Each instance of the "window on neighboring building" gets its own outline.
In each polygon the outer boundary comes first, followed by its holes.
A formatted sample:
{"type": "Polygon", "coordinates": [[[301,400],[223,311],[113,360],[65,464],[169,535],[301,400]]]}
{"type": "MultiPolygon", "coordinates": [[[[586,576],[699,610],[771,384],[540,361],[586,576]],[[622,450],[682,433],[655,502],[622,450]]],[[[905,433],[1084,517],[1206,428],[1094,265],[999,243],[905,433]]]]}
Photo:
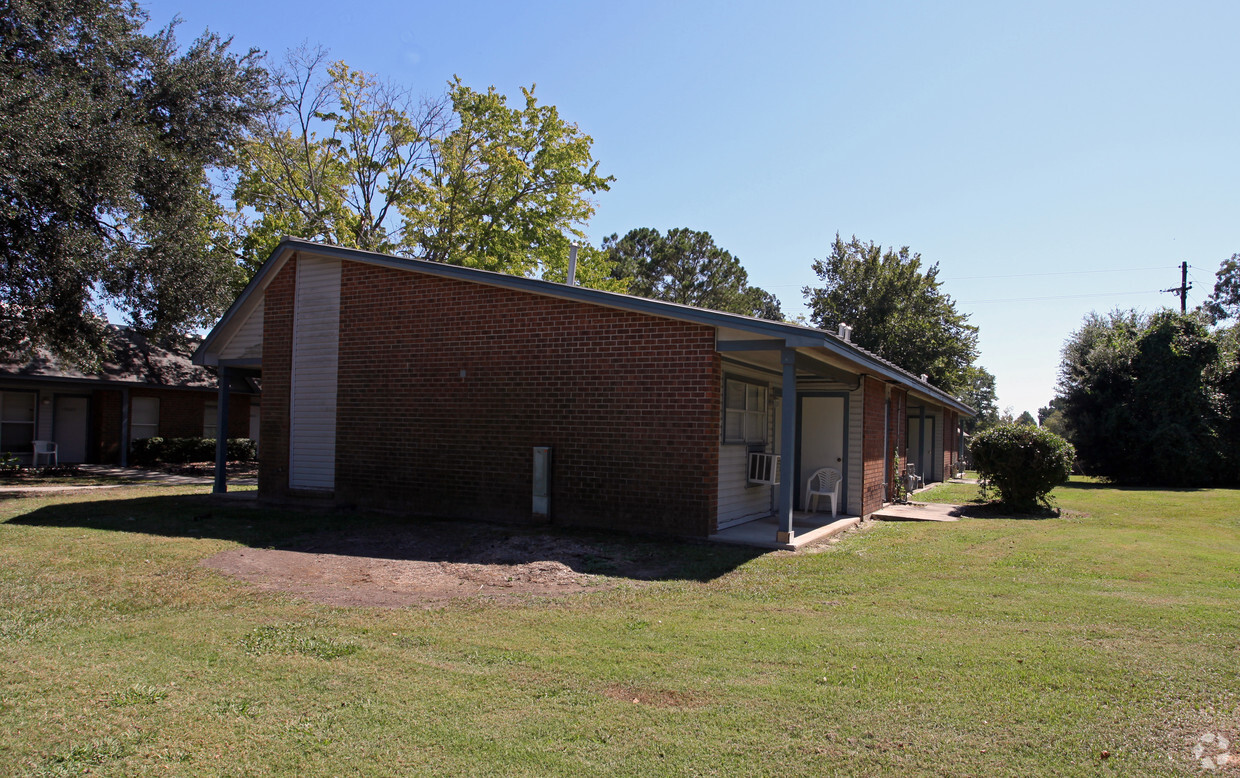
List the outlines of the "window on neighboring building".
{"type": "Polygon", "coordinates": [[[134,397],[131,401],[130,438],[133,441],[159,436],[159,399],[148,397],[134,397]]]}
{"type": "Polygon", "coordinates": [[[33,449],[33,442],[35,435],[35,418],[37,395],[33,392],[0,392],[0,452],[16,454],[30,453],[33,449]]]}
{"type": "Polygon", "coordinates": [[[725,381],[725,422],[724,443],[765,443],[767,439],[767,409],[768,391],[767,387],[732,379],[725,381]]]}
{"type": "Polygon", "coordinates": [[[209,401],[204,404],[203,427],[202,438],[215,438],[218,419],[218,402],[214,401],[209,401]]]}

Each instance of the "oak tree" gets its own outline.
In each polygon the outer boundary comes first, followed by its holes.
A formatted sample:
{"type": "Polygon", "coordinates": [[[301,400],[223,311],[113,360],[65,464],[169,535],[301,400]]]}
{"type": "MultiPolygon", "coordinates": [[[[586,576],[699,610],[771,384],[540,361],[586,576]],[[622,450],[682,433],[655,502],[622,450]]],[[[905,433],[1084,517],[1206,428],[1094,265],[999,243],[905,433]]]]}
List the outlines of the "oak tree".
{"type": "Polygon", "coordinates": [[[266,76],[255,51],[233,54],[228,41],[208,32],[181,51],[171,25],[151,35],[142,31],[147,17],[135,4],[114,0],[31,0],[0,5],[0,244],[5,248],[0,275],[0,348],[16,359],[41,346],[76,362],[89,363],[101,356],[104,304],[124,312],[136,328],[156,336],[206,325],[229,303],[243,280],[236,266],[230,217],[212,189],[212,173],[232,163],[233,151],[267,101],[266,76]]]}
{"type": "Polygon", "coordinates": [[[668,230],[666,235],[653,228],[636,228],[622,238],[614,234],[604,240],[603,247],[614,264],[612,276],[626,282],[628,294],[779,321],[783,319],[779,301],[773,295],[748,283],[748,275],[737,257],[717,245],[710,233],[682,228],[668,230]]]}
{"type": "Polygon", "coordinates": [[[965,386],[969,368],[978,354],[976,327],[968,323],[968,316],[959,312],[952,298],[942,290],[937,263],[923,268],[921,256],[907,248],[885,250],[874,242],[864,243],[855,237],[845,243],[837,234],[829,255],[811,265],[822,285],[802,288],[815,326],[833,331],[841,322],[852,326],[852,341],[914,374],[926,374],[930,382],[951,392],[965,386]]]}

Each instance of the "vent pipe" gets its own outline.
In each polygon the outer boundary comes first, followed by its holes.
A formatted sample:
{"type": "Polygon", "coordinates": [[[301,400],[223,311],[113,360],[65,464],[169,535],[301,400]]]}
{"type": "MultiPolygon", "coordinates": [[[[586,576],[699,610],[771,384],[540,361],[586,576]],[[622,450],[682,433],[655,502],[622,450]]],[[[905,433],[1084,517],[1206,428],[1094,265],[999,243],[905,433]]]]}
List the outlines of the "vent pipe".
{"type": "Polygon", "coordinates": [[[838,326],[838,337],[846,342],[851,342],[851,335],[853,328],[844,322],[840,322],[838,326]]]}
{"type": "Polygon", "coordinates": [[[576,281],[575,277],[576,269],[578,248],[578,244],[574,242],[570,246],[569,258],[566,283],[571,286],[576,286],[576,281]]]}

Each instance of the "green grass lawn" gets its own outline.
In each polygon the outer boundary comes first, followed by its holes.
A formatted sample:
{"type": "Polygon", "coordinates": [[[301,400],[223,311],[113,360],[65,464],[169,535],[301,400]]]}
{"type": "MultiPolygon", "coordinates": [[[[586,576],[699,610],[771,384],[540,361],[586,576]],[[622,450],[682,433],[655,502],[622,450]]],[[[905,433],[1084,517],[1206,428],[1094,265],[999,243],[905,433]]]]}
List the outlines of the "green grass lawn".
{"type": "Polygon", "coordinates": [[[880,523],[820,553],[751,555],[720,547],[687,545],[685,559],[708,573],[554,599],[504,604],[467,601],[435,610],[336,609],[258,590],[200,567],[199,560],[241,544],[261,547],[350,518],[333,512],[307,517],[203,501],[200,488],[141,487],[0,503],[0,775],[395,775],[812,775],[835,774],[1034,775],[1177,775],[1201,770],[1191,750],[1203,733],[1226,733],[1240,753],[1240,490],[1122,490],[1079,480],[1054,493],[1066,516],[1047,519],[964,519],[957,523],[880,523]]]}

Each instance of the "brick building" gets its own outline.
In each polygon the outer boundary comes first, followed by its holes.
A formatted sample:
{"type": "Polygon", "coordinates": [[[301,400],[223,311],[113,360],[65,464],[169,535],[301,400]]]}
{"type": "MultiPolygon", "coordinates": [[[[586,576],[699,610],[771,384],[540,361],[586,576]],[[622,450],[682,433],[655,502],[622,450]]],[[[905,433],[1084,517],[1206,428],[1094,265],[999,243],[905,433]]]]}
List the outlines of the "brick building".
{"type": "MultiPolygon", "coordinates": [[[[190,357],[194,342],[180,347],[168,341],[156,344],[128,328],[108,325],[106,356],[97,370],[89,371],[61,362],[42,350],[29,361],[0,363],[0,452],[13,454],[29,465],[35,439],[56,442],[59,463],[127,464],[129,442],[148,437],[214,437],[218,403],[218,388],[215,370],[192,364],[190,357]]],[[[229,437],[250,437],[257,432],[258,388],[252,380],[238,374],[232,378],[229,418],[229,437]]]]}
{"type": "Polygon", "coordinates": [[[341,504],[386,508],[436,516],[553,523],[703,537],[738,524],[776,515],[784,542],[794,537],[793,513],[805,507],[807,477],[818,468],[833,467],[842,473],[840,513],[865,517],[891,498],[894,456],[913,464],[928,482],[941,479],[956,457],[959,417],[973,412],[960,401],[850,342],[846,328],[840,334],[574,286],[285,239],[200,347],[194,361],[226,371],[262,371],[260,496],[321,496],[341,504]]]}

